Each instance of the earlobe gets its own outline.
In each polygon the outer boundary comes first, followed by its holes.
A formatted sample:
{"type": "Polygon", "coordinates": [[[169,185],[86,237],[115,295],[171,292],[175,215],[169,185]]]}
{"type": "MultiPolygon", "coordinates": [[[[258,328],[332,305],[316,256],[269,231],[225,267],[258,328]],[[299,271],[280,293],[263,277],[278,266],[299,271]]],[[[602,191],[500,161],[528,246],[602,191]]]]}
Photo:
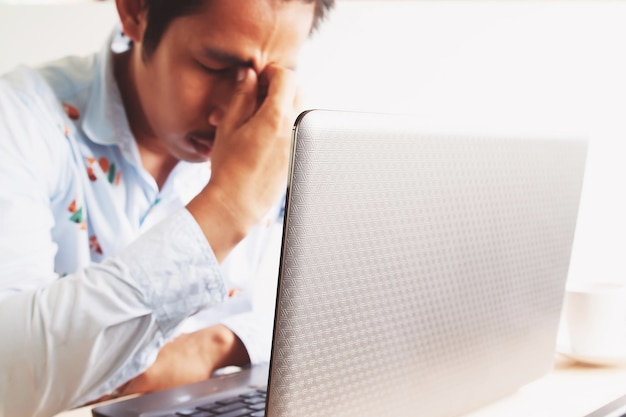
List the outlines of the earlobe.
{"type": "Polygon", "coordinates": [[[141,42],[145,28],[146,16],[146,12],[145,5],[143,0],[116,0],[116,4],[120,21],[124,34],[134,42],[141,42]]]}

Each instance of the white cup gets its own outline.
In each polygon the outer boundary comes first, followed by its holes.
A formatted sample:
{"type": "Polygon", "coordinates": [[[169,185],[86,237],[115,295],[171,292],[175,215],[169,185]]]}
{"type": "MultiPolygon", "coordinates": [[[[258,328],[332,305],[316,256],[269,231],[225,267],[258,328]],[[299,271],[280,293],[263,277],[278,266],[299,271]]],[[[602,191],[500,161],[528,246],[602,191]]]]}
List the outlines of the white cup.
{"type": "Polygon", "coordinates": [[[609,365],[626,363],[626,283],[583,283],[569,284],[566,292],[563,309],[563,317],[565,329],[566,345],[564,353],[580,361],[601,365],[609,365]]]}

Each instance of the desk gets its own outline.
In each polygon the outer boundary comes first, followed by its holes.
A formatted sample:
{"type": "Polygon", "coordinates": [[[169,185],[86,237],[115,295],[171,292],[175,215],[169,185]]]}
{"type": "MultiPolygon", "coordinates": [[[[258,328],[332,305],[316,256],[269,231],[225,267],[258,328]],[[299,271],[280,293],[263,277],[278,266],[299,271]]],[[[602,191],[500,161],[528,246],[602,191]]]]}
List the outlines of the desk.
{"type": "Polygon", "coordinates": [[[582,417],[621,396],[626,394],[626,367],[600,367],[584,365],[559,356],[556,359],[553,371],[544,377],[523,387],[514,394],[466,415],[465,417],[582,417]]]}
{"type": "MultiPolygon", "coordinates": [[[[466,415],[466,417],[582,417],[614,399],[626,394],[626,366],[620,367],[598,367],[583,365],[559,356],[556,358],[553,371],[544,377],[522,388],[514,394],[466,415]]],[[[55,417],[91,417],[90,407],[84,407],[59,414],[55,417]]]]}

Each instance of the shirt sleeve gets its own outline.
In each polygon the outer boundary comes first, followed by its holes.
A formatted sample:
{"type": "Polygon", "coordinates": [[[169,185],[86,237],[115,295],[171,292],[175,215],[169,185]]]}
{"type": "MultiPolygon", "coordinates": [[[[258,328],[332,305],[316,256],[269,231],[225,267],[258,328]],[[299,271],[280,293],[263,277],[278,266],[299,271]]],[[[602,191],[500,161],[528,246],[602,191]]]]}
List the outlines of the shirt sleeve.
{"type": "Polygon", "coordinates": [[[186,209],[181,209],[140,237],[120,254],[100,264],[93,264],[61,279],[54,274],[54,259],[57,247],[49,231],[56,221],[50,207],[50,196],[54,194],[54,184],[62,184],[65,178],[56,178],[66,160],[61,158],[64,142],[50,133],[59,127],[53,113],[55,103],[45,102],[46,90],[38,90],[29,77],[22,77],[30,94],[23,94],[0,77],[0,239],[0,416],[47,416],[101,397],[145,370],[155,359],[159,348],[171,338],[176,327],[187,317],[202,309],[216,305],[224,299],[224,284],[221,270],[200,227],[186,209]]]}
{"type": "Polygon", "coordinates": [[[225,294],[218,264],[200,228],[187,210],[183,209],[149,231],[126,249],[123,254],[56,281],[51,285],[9,296],[0,302],[0,334],[3,340],[0,346],[0,416],[47,416],[100,397],[141,372],[154,360],[159,349],[173,334],[177,325],[191,314],[220,302],[225,294]]]}

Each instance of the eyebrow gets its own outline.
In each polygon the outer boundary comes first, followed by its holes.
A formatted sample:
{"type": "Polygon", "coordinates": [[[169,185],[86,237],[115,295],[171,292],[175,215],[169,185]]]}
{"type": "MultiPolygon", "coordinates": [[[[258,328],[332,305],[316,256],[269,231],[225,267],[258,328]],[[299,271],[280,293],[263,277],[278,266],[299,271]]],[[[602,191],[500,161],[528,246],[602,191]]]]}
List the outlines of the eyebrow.
{"type": "Polygon", "coordinates": [[[246,67],[253,68],[254,66],[253,61],[244,59],[236,55],[219,49],[213,48],[206,48],[203,50],[203,54],[206,58],[217,60],[230,65],[246,67]]]}
{"type": "MultiPolygon", "coordinates": [[[[229,65],[242,67],[247,68],[251,68],[256,71],[255,66],[253,61],[244,59],[236,55],[217,48],[205,48],[203,51],[203,55],[207,58],[216,60],[224,63],[229,65]]],[[[290,65],[286,67],[291,70],[296,70],[295,66],[290,65]]]]}

